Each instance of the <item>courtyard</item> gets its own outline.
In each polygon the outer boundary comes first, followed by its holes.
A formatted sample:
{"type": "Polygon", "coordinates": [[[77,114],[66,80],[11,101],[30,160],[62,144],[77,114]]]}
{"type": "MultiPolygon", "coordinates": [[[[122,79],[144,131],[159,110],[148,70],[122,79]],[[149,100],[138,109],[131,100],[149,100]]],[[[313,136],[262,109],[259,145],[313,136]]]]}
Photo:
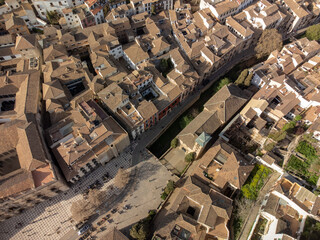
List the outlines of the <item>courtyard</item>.
{"type": "Polygon", "coordinates": [[[183,149],[179,148],[171,148],[159,161],[171,171],[177,175],[179,175],[185,168],[187,164],[185,161],[185,156],[186,152],[183,149]]]}

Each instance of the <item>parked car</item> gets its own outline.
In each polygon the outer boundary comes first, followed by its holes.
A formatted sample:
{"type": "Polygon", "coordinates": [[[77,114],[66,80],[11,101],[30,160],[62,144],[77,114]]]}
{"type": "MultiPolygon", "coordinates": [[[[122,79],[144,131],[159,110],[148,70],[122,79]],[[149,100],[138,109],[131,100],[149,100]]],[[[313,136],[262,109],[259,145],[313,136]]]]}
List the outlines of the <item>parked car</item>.
{"type": "Polygon", "coordinates": [[[102,218],[97,224],[99,226],[101,226],[107,219],[106,218],[102,218]]]}
{"type": "Polygon", "coordinates": [[[123,209],[126,210],[130,209],[131,208],[130,204],[128,204],[124,206],[123,209]]]}
{"type": "Polygon", "coordinates": [[[85,233],[90,229],[91,225],[90,224],[86,224],[84,225],[79,229],[78,234],[79,235],[81,235],[85,233]]]}

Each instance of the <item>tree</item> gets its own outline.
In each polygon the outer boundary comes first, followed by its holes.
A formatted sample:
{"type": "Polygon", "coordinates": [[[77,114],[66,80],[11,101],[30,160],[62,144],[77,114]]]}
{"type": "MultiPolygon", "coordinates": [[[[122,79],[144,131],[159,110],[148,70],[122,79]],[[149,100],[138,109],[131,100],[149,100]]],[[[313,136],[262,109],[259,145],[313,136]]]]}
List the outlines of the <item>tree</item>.
{"type": "Polygon", "coordinates": [[[244,82],[248,74],[248,69],[244,69],[246,70],[243,70],[235,82],[236,85],[244,85],[244,82]]]}
{"type": "Polygon", "coordinates": [[[100,206],[103,202],[104,198],[104,193],[97,189],[90,189],[88,193],[87,200],[92,206],[96,208],[100,206]]]}
{"type": "Polygon", "coordinates": [[[73,219],[78,222],[81,222],[88,218],[92,215],[93,211],[92,205],[90,203],[83,199],[82,199],[75,202],[73,202],[70,209],[72,216],[73,219]]]}
{"type": "Polygon", "coordinates": [[[174,181],[170,180],[169,180],[165,189],[165,191],[168,195],[169,194],[174,190],[175,186],[174,185],[174,181]]]}
{"type": "Polygon", "coordinates": [[[166,187],[165,187],[164,191],[161,195],[161,199],[165,200],[167,197],[174,189],[175,188],[174,181],[170,180],[169,180],[166,187]]]}
{"type": "Polygon", "coordinates": [[[58,25],[59,23],[59,21],[60,17],[58,13],[53,11],[47,11],[46,15],[48,20],[50,23],[50,24],[54,25],[58,25]]]}
{"type": "Polygon", "coordinates": [[[174,138],[171,142],[171,146],[172,148],[176,148],[178,146],[179,142],[180,141],[176,138],[174,138]]]}
{"type": "Polygon", "coordinates": [[[115,185],[116,187],[121,189],[125,187],[129,180],[130,174],[128,171],[122,168],[120,168],[117,173],[115,177],[115,185]]]}
{"type": "Polygon", "coordinates": [[[189,163],[190,162],[192,162],[195,158],[195,153],[193,152],[189,153],[185,156],[185,161],[189,163]]]}
{"type": "Polygon", "coordinates": [[[310,40],[314,40],[319,41],[320,39],[320,24],[315,24],[317,25],[313,25],[309,27],[308,28],[306,32],[306,37],[310,40]]]}
{"type": "Polygon", "coordinates": [[[151,9],[151,14],[154,15],[156,14],[155,10],[155,6],[156,5],[152,4],[151,9]]]}
{"type": "Polygon", "coordinates": [[[278,32],[276,29],[265,29],[259,39],[257,46],[256,45],[255,50],[257,58],[261,58],[267,56],[272,52],[275,50],[280,50],[282,47],[282,37],[278,32]]]}
{"type": "Polygon", "coordinates": [[[249,87],[251,85],[251,81],[253,77],[253,73],[251,72],[250,72],[244,81],[244,86],[249,87]]]}
{"type": "Polygon", "coordinates": [[[134,238],[134,239],[141,240],[146,240],[148,235],[149,230],[148,232],[149,224],[145,221],[141,221],[135,224],[134,224],[130,230],[130,236],[134,238]]]}
{"type": "Polygon", "coordinates": [[[228,78],[224,78],[220,80],[219,80],[216,90],[217,92],[219,90],[224,86],[230,83],[231,82],[228,78]]]}
{"type": "MultiPolygon", "coordinates": [[[[103,8],[104,17],[106,17],[110,11],[110,8],[108,4],[103,8]]],[[[110,1],[109,0],[109,2],[110,2],[110,1]]]]}
{"type": "Polygon", "coordinates": [[[167,59],[163,59],[165,58],[161,59],[160,64],[160,68],[162,72],[166,71],[168,68],[168,63],[167,59]]]}

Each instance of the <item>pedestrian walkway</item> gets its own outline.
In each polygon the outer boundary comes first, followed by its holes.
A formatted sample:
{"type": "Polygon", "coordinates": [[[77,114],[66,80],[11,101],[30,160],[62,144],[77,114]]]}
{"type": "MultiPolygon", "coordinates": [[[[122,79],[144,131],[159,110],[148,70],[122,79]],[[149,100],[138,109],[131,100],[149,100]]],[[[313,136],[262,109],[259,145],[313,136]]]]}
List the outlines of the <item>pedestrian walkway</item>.
{"type": "MultiPolygon", "coordinates": [[[[104,166],[99,167],[88,175],[83,178],[77,183],[72,186],[68,191],[64,192],[53,198],[41,203],[17,216],[11,218],[3,222],[0,222],[0,240],[15,239],[22,239],[27,240],[42,239],[40,240],[49,239],[59,239],[75,225],[70,221],[71,217],[70,208],[73,202],[82,199],[82,193],[93,183],[97,180],[103,183],[102,176],[108,172],[111,180],[105,183],[101,189],[102,191],[106,191],[107,198],[119,191],[115,187],[111,190],[107,188],[112,185],[114,181],[113,179],[120,167],[127,168],[131,166],[132,156],[130,146],[118,157],[112,160],[104,166]]],[[[131,146],[132,150],[136,146],[136,142],[131,146]]]]}

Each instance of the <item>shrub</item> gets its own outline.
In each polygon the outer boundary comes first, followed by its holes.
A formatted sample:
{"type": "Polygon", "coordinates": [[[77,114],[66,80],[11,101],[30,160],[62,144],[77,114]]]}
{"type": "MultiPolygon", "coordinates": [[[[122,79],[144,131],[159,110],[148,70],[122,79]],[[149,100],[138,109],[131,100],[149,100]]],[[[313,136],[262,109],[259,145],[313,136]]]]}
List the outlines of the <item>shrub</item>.
{"type": "Polygon", "coordinates": [[[235,82],[236,85],[244,85],[244,82],[248,74],[248,69],[244,69],[246,70],[243,70],[235,82]]]}
{"type": "Polygon", "coordinates": [[[284,131],[278,131],[276,132],[270,133],[268,137],[272,139],[277,142],[283,140],[286,136],[286,132],[284,131]]]}
{"type": "Polygon", "coordinates": [[[171,193],[174,189],[175,188],[174,183],[174,181],[170,180],[169,180],[166,187],[167,193],[167,194],[171,193]]]}
{"type": "Polygon", "coordinates": [[[141,240],[146,240],[149,232],[149,224],[145,221],[141,221],[135,224],[134,224],[130,230],[130,236],[134,238],[134,239],[141,240]]]}
{"type": "Polygon", "coordinates": [[[268,29],[264,30],[260,37],[256,47],[255,46],[255,50],[257,58],[261,58],[267,56],[272,52],[275,50],[280,50],[282,47],[283,42],[282,41],[282,37],[278,32],[276,29],[268,29]]]}
{"type": "Polygon", "coordinates": [[[164,200],[166,199],[168,195],[164,192],[161,194],[161,199],[164,200]]]}
{"type": "Polygon", "coordinates": [[[218,84],[216,88],[216,91],[220,90],[222,87],[230,83],[231,82],[228,78],[224,78],[220,80],[219,80],[218,84]]]}
{"type": "Polygon", "coordinates": [[[179,140],[176,138],[174,138],[171,142],[171,146],[172,148],[176,148],[178,146],[179,140]]]}
{"type": "Polygon", "coordinates": [[[185,156],[185,161],[189,163],[190,162],[192,162],[195,158],[195,153],[193,152],[189,153],[185,156]]]}
{"type": "Polygon", "coordinates": [[[187,115],[183,116],[183,117],[179,122],[180,128],[183,129],[195,118],[190,114],[187,115]]]}
{"type": "Polygon", "coordinates": [[[241,191],[244,197],[251,200],[256,200],[257,197],[260,189],[261,189],[264,183],[264,181],[268,176],[271,172],[272,171],[268,168],[260,164],[257,164],[251,173],[247,180],[245,185],[241,188],[241,191]]]}
{"type": "Polygon", "coordinates": [[[244,82],[244,86],[248,86],[247,87],[251,85],[251,81],[253,77],[253,73],[252,72],[250,73],[249,74],[246,78],[244,82]]]}
{"type": "Polygon", "coordinates": [[[317,157],[316,153],[316,149],[309,143],[306,141],[301,141],[296,148],[296,151],[304,155],[308,160],[312,161],[316,159],[317,157]]]}
{"type": "Polygon", "coordinates": [[[264,148],[268,153],[270,151],[275,147],[276,143],[274,142],[273,142],[266,144],[264,147],[264,148]]]}
{"type": "Polygon", "coordinates": [[[170,180],[169,180],[166,187],[165,187],[164,191],[161,195],[161,199],[165,200],[167,197],[174,189],[175,188],[174,181],[170,180]]]}
{"type": "Polygon", "coordinates": [[[309,27],[308,28],[306,32],[306,37],[310,40],[316,40],[316,41],[320,40],[320,24],[315,24],[317,25],[313,25],[309,27]]]}

